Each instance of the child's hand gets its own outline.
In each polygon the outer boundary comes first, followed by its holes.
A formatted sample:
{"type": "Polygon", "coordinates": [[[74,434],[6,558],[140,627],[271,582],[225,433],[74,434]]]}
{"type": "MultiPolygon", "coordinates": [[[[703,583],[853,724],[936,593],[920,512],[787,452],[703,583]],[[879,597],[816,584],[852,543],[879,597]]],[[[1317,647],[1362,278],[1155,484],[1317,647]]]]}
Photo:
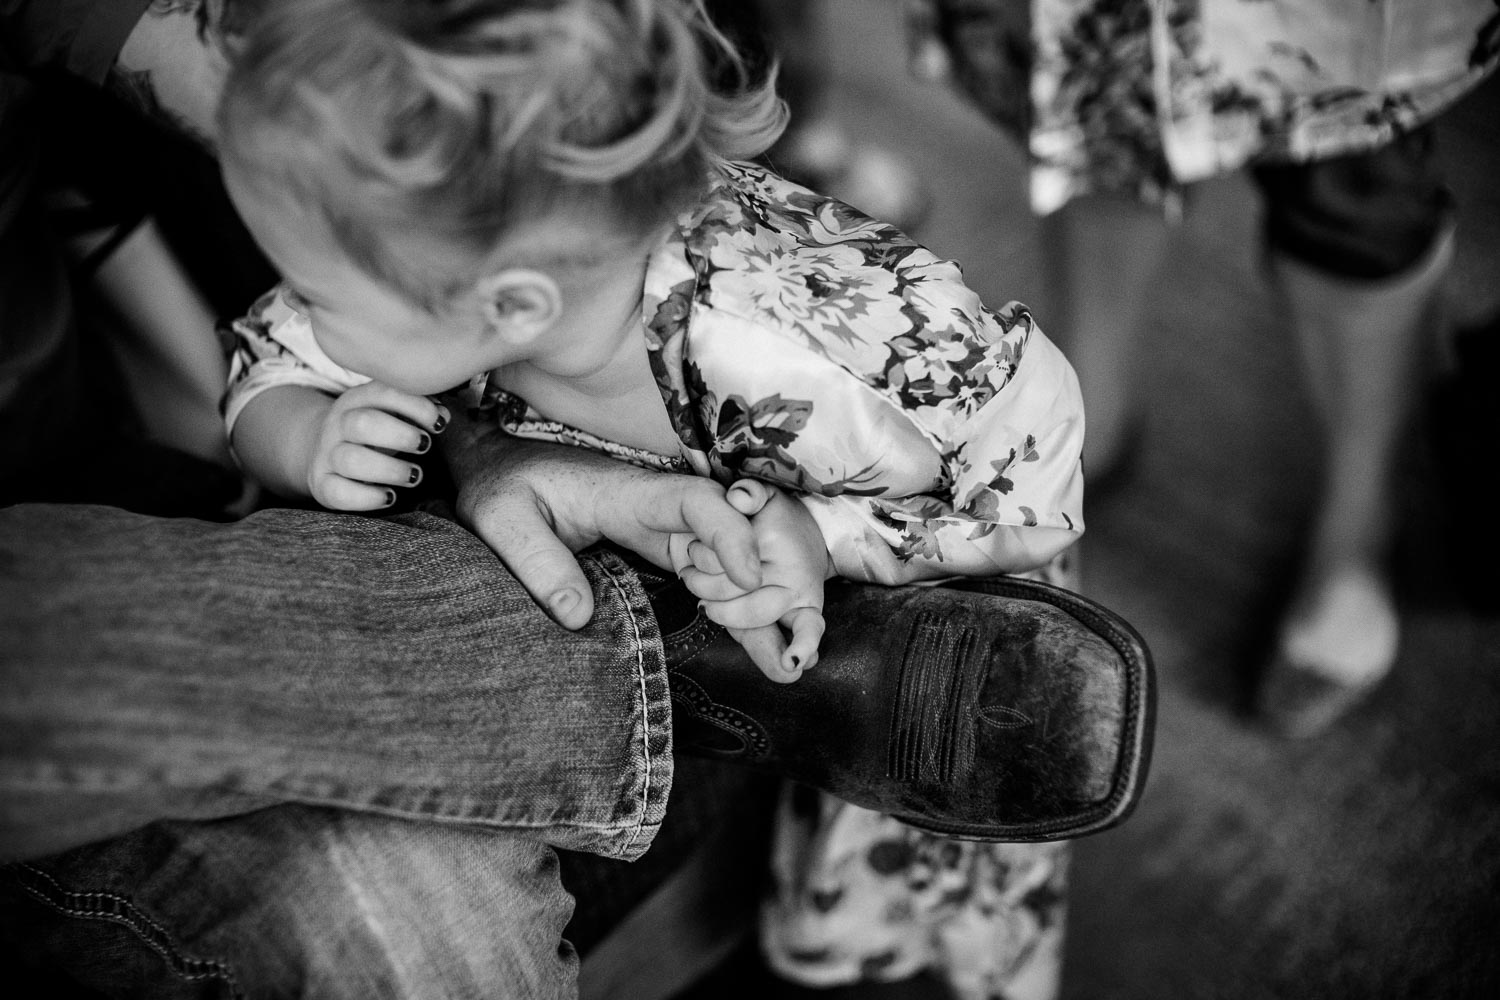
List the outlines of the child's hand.
{"type": "Polygon", "coordinates": [[[727,578],[709,546],[695,540],[674,547],[674,564],[688,589],[702,600],[706,617],[728,628],[770,680],[792,682],[817,662],[818,646],[825,627],[822,615],[824,582],[830,573],[830,562],[820,529],[805,508],[785,494],[754,479],[736,481],[725,496],[736,510],[750,517],[761,560],[762,586],[748,591],[727,578]],[[790,642],[783,635],[778,625],[790,632],[790,642]]]}
{"type": "Polygon", "coordinates": [[[377,510],[392,505],[396,499],[395,487],[412,487],[422,480],[422,467],[395,456],[399,453],[424,454],[431,448],[433,434],[441,432],[449,420],[447,409],[422,396],[412,395],[373,381],[348,390],[334,400],[318,429],[307,471],[307,486],[311,496],[327,509],[349,511],[377,510]]]}

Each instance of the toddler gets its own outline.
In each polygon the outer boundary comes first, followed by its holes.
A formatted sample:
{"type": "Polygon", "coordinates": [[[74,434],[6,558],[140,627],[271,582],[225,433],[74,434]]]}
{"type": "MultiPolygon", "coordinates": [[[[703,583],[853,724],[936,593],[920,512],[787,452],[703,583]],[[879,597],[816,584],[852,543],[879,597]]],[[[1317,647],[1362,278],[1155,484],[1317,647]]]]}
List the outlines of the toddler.
{"type": "MultiPolygon", "coordinates": [[[[991,312],[962,283],[959,270],[892,229],[747,163],[777,138],[785,115],[769,81],[749,83],[729,45],[687,0],[302,0],[272,3],[234,60],[221,108],[222,160],[229,193],[285,282],[236,327],[242,340],[225,409],[234,450],[247,471],[272,489],[343,510],[379,510],[422,475],[410,456],[426,451],[447,417],[430,396],[464,384],[510,434],[587,446],[647,467],[715,477],[756,528],[760,576],[727,573],[707,544],[682,536],[652,558],[677,570],[713,620],[732,628],[770,678],[790,682],[816,662],[824,579],[833,575],[886,584],[1032,571],[1048,564],[1080,534],[1082,410],[1073,371],[1019,303],[991,312]]],[[[1008,962],[1037,949],[1003,924],[1008,962]]]]}

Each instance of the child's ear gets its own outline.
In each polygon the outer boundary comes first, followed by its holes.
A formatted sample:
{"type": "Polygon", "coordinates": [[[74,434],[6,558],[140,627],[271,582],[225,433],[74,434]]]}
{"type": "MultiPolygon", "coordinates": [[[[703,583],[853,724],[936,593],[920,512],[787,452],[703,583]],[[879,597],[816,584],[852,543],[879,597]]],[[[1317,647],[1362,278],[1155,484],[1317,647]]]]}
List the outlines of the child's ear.
{"type": "Polygon", "coordinates": [[[512,345],[521,346],[532,342],[552,328],[563,313],[563,298],[560,288],[550,276],[538,271],[526,269],[508,269],[480,279],[477,288],[484,317],[491,330],[512,345]]]}

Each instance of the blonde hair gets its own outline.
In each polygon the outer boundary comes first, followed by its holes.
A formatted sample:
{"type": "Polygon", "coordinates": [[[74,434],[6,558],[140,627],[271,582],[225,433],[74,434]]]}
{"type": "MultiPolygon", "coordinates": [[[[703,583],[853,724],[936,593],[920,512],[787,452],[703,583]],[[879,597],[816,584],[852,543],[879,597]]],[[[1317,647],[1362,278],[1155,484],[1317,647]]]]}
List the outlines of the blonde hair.
{"type": "Polygon", "coordinates": [[[786,111],[774,92],[774,69],[753,82],[735,49],[709,21],[698,0],[267,0],[236,49],[219,112],[222,155],[267,191],[283,191],[321,216],[340,245],[364,271],[430,308],[470,281],[512,229],[566,207],[630,237],[646,236],[697,196],[714,164],[760,155],[784,128],[786,111]],[[392,246],[392,227],[457,252],[457,261],[409,260],[392,246]]]}

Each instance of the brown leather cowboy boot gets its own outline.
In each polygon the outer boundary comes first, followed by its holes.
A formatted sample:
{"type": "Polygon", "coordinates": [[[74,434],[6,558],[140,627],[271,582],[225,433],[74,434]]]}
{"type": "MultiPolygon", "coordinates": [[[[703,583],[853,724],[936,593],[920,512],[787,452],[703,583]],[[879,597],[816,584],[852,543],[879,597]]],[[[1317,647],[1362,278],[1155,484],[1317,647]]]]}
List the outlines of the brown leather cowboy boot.
{"type": "Polygon", "coordinates": [[[1008,841],[1065,840],[1107,828],[1128,815],[1144,787],[1153,733],[1154,672],[1146,645],[1128,623],[1101,606],[1060,588],[1023,579],[963,580],[944,587],[887,587],[830,581],[825,611],[828,628],[817,665],[792,685],[769,682],[724,630],[696,614],[696,600],[673,581],[651,589],[662,627],[673,704],[675,749],[769,770],[928,830],[955,837],[1008,841]]]}

